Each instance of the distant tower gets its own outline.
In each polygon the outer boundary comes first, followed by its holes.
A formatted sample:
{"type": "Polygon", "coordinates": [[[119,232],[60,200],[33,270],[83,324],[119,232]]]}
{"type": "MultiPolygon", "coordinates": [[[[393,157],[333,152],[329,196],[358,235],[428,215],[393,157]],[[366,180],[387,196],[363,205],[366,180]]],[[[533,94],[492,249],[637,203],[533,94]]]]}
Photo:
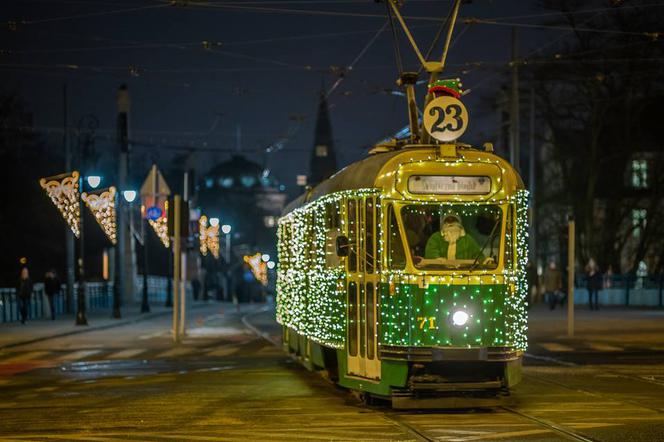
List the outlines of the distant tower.
{"type": "Polygon", "coordinates": [[[310,161],[310,170],[308,184],[313,186],[328,178],[337,171],[336,155],[334,149],[332,131],[327,102],[324,91],[321,91],[315,131],[314,143],[310,161]]]}

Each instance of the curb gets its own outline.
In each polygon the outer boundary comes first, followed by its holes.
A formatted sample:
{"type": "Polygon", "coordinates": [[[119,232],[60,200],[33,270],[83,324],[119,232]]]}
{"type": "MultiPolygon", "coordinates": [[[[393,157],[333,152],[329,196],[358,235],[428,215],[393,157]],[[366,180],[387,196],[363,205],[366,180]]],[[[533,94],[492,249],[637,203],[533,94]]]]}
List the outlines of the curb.
{"type": "MultiPolygon", "coordinates": [[[[63,337],[86,333],[88,332],[104,330],[131,324],[168,315],[172,315],[172,310],[163,312],[146,314],[145,316],[140,315],[132,319],[122,320],[118,322],[100,326],[87,327],[77,330],[73,330],[52,335],[44,336],[22,341],[7,344],[0,346],[0,351],[7,349],[63,337]]],[[[204,304],[202,305],[194,305],[188,308],[192,310],[208,306],[211,304],[204,304]]]]}

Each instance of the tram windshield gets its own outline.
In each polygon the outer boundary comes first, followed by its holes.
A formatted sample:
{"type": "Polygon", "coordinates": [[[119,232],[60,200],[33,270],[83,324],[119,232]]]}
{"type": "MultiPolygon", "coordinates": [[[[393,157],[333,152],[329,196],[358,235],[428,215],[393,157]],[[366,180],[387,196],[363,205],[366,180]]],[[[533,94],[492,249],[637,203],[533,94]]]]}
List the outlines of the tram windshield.
{"type": "Polygon", "coordinates": [[[481,269],[496,269],[500,254],[503,212],[498,205],[480,205],[474,206],[455,204],[404,205],[401,210],[401,220],[406,238],[402,239],[394,216],[390,216],[390,236],[389,240],[390,252],[390,264],[392,268],[402,268],[405,264],[405,244],[415,267],[428,270],[481,269]]]}

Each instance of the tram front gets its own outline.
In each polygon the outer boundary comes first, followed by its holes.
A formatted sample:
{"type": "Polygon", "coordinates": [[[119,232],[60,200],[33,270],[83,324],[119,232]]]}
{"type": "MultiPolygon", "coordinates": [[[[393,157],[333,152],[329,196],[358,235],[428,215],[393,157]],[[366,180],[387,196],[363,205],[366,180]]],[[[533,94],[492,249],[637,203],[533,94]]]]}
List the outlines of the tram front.
{"type": "Polygon", "coordinates": [[[422,398],[437,396],[487,397],[497,395],[519,382],[521,375],[521,356],[526,346],[526,295],[525,268],[527,248],[527,196],[520,179],[508,163],[490,153],[464,149],[452,160],[427,160],[415,157],[399,166],[391,198],[383,200],[384,216],[385,267],[380,300],[380,355],[382,360],[408,361],[407,388],[394,390],[393,398],[418,396],[422,398]]]}

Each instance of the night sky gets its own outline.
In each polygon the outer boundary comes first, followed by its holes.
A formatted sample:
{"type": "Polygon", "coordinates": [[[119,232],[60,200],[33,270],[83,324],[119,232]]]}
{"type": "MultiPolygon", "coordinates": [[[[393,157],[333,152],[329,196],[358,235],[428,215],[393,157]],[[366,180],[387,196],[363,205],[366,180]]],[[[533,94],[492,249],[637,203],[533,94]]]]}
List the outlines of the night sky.
{"type": "MultiPolygon", "coordinates": [[[[178,2],[178,7],[162,1],[73,0],[69,1],[5,0],[0,14],[3,53],[0,65],[5,90],[18,89],[34,114],[34,127],[55,150],[61,141],[63,84],[68,83],[70,125],[75,127],[82,115],[93,114],[100,120],[98,147],[107,163],[112,160],[117,87],[126,82],[132,98],[131,138],[136,140],[133,156],[146,162],[155,160],[165,167],[174,154],[189,146],[200,174],[237,149],[271,168],[276,177],[295,193],[295,175],[307,172],[319,92],[323,85],[327,91],[338,78],[333,67],[346,67],[357,60],[350,72],[329,97],[337,154],[342,166],[365,156],[367,147],[404,126],[406,119],[404,98],[383,92],[397,79],[393,42],[389,26],[368,46],[386,20],[386,5],[368,1],[242,1],[178,2]],[[265,156],[264,148],[289,134],[283,149],[265,156]],[[305,117],[300,126],[293,117],[305,117]]],[[[511,44],[511,25],[463,24],[463,17],[499,18],[500,23],[539,23],[548,18],[537,2],[476,0],[462,6],[446,76],[461,76],[465,87],[474,90],[464,99],[471,113],[471,124],[464,141],[479,143],[496,139],[499,118],[490,106],[506,76],[511,44]],[[466,62],[483,62],[482,67],[465,67],[466,62]]],[[[451,7],[452,1],[409,0],[403,10],[423,51],[428,47],[441,22],[451,7]]],[[[543,54],[564,38],[567,32],[522,27],[519,31],[521,53],[533,56],[543,54]]],[[[406,69],[418,69],[413,53],[400,31],[401,51],[406,69]]]]}

